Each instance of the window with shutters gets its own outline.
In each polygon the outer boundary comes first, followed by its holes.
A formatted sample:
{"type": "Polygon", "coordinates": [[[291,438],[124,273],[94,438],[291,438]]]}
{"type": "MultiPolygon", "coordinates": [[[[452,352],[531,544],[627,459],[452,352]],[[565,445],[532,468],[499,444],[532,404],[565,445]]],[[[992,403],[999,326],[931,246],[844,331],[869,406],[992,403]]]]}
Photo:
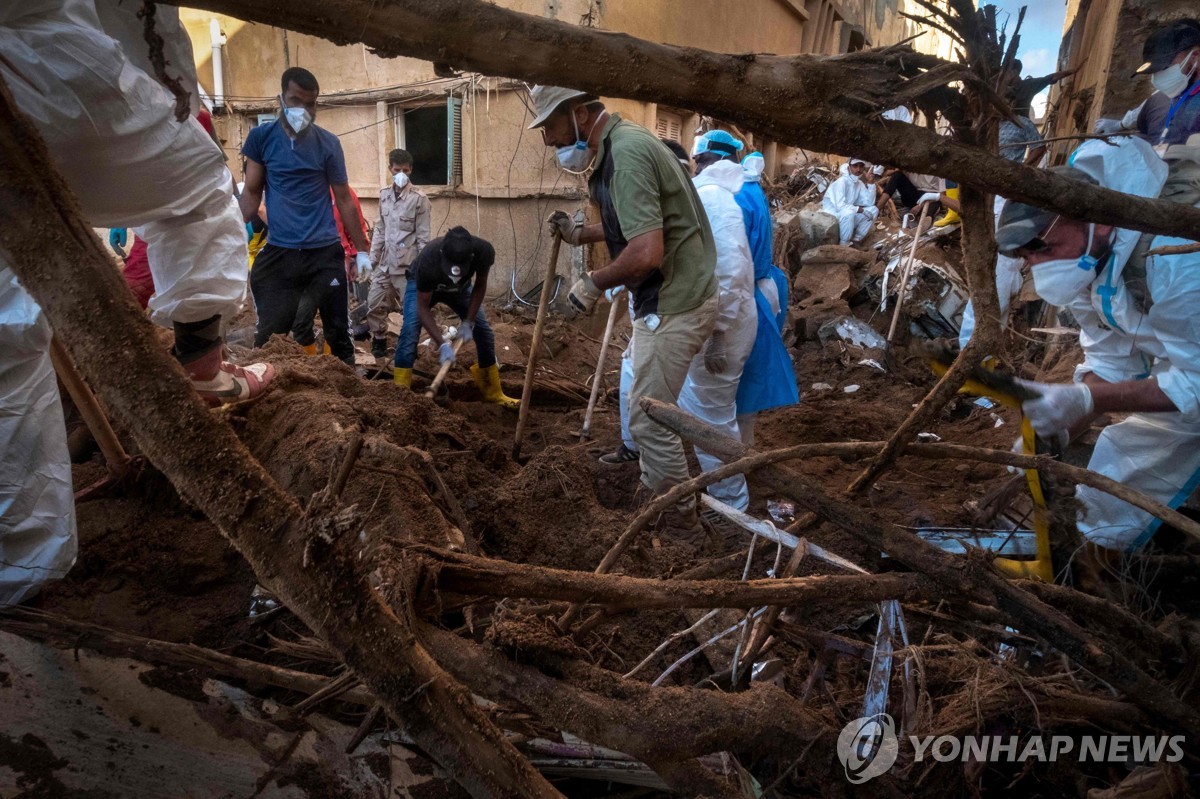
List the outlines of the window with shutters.
{"type": "Polygon", "coordinates": [[[668,139],[682,144],[683,121],[681,117],[677,114],[669,112],[659,111],[656,117],[656,135],[660,138],[668,139]]]}
{"type": "Polygon", "coordinates": [[[461,100],[451,97],[444,101],[406,105],[402,103],[392,104],[388,111],[392,121],[394,146],[408,151],[413,157],[412,183],[421,186],[458,187],[462,181],[462,135],[461,100]]]}

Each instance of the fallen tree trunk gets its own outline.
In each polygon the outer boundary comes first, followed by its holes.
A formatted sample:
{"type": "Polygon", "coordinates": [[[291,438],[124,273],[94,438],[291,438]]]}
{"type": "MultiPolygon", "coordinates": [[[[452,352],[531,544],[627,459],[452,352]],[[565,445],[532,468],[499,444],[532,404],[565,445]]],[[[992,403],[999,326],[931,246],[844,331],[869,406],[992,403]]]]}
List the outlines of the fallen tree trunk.
{"type": "Polygon", "coordinates": [[[586,90],[596,94],[678,106],[738,123],[783,143],[817,151],[856,156],[872,162],[949,178],[978,190],[1049,208],[1071,217],[1158,233],[1200,238],[1200,210],[1160,200],[1138,199],[1003,159],[995,153],[954,141],[919,126],[879,119],[877,114],[923,92],[944,91],[949,82],[973,80],[972,72],[902,46],[830,57],[723,54],[650,42],[626,35],[535,17],[476,0],[317,0],[254,2],[247,0],[186,0],[188,5],[345,44],[362,42],[382,57],[411,56],[461,69],[586,90]]]}
{"type": "Polygon", "coordinates": [[[867,603],[894,599],[910,601],[940,597],[928,581],[909,574],[812,576],[803,578],[738,581],[719,580],[701,581],[651,579],[590,573],[519,564],[415,546],[407,551],[417,551],[434,562],[429,567],[438,590],[473,595],[534,598],[608,605],[615,610],[685,608],[747,608],[769,605],[867,603]]]}
{"type": "MultiPolygon", "coordinates": [[[[810,481],[784,466],[769,466],[757,472],[757,480],[915,570],[928,575],[948,589],[983,605],[994,605],[1011,617],[1013,626],[1023,633],[1038,635],[1126,695],[1150,715],[1158,715],[1192,735],[1200,734],[1200,713],[1194,705],[1181,699],[1166,685],[1152,679],[1120,651],[1105,646],[1068,617],[1005,578],[997,575],[983,559],[954,557],[900,528],[884,523],[850,504],[833,499],[810,481]]],[[[755,453],[751,449],[675,407],[643,397],[642,408],[656,421],[720,459],[733,460],[755,453]]]]}
{"type": "Polygon", "coordinates": [[[141,450],[187,501],[198,507],[247,559],[261,583],[273,591],[358,674],[398,724],[475,797],[560,796],[471,701],[470,693],[437,666],[413,635],[410,619],[395,615],[372,590],[358,562],[354,534],[336,539],[337,523],[328,517],[305,518],[297,502],[277,485],[225,424],[203,407],[179,364],[160,346],[148,321],[103,253],[92,229],[83,222],[77,201],[57,171],[38,132],[18,110],[6,85],[0,80],[0,213],[7,222],[0,229],[0,242],[22,284],[42,307],[54,330],[105,405],[127,427],[141,450]]]}

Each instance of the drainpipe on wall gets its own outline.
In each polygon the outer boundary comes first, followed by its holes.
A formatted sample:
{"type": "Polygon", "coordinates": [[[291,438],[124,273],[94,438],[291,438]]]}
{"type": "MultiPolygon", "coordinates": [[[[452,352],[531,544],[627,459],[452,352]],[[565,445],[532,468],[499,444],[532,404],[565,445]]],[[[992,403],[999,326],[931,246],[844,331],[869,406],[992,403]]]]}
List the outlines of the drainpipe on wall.
{"type": "Polygon", "coordinates": [[[210,21],[210,35],[212,43],[213,95],[213,104],[215,109],[223,108],[225,103],[223,64],[223,53],[222,49],[227,40],[221,29],[217,19],[213,18],[210,21]]]}

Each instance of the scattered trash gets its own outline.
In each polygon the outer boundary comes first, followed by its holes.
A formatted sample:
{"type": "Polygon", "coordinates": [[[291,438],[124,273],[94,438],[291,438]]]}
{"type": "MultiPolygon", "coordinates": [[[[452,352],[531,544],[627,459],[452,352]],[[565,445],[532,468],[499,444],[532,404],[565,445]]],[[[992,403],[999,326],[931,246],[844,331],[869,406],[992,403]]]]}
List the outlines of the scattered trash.
{"type": "Polygon", "coordinates": [[[782,660],[775,658],[753,664],[751,674],[751,682],[767,682],[772,683],[781,688],[784,688],[784,672],[782,660]]]}
{"type": "Polygon", "coordinates": [[[275,610],[281,606],[279,600],[270,592],[259,584],[255,584],[251,596],[251,601],[248,615],[251,619],[275,610]]]}
{"type": "Polygon", "coordinates": [[[830,384],[822,382],[812,383],[811,390],[820,392],[823,391],[828,391],[833,389],[833,386],[830,384]]]}
{"type": "Polygon", "coordinates": [[[853,393],[857,392],[860,388],[860,386],[856,384],[852,384],[844,387],[843,389],[844,393],[853,393]]]}
{"type": "Polygon", "coordinates": [[[986,397],[979,397],[973,401],[974,405],[987,409],[991,409],[996,406],[996,402],[986,397]]]}
{"type": "Polygon", "coordinates": [[[858,365],[862,365],[874,368],[882,372],[887,372],[886,368],[877,361],[869,358],[858,361],[858,365]]]}
{"type": "Polygon", "coordinates": [[[822,344],[836,337],[847,344],[867,349],[886,349],[887,343],[883,336],[862,321],[850,316],[843,316],[836,319],[830,320],[821,326],[818,331],[818,337],[822,344]]]}
{"type": "Polygon", "coordinates": [[[999,428],[1005,424],[1004,419],[996,414],[991,414],[991,415],[995,422],[993,428],[999,428]]]}
{"type": "Polygon", "coordinates": [[[791,523],[795,517],[795,507],[794,503],[784,500],[768,499],[767,504],[768,512],[770,516],[776,523],[785,524],[791,523]]]}
{"type": "Polygon", "coordinates": [[[983,530],[972,528],[922,528],[917,530],[917,536],[950,554],[965,554],[972,549],[981,549],[1008,557],[1036,557],[1036,544],[1035,531],[1026,529],[1010,530],[983,530]]]}
{"type": "Polygon", "coordinates": [[[942,441],[942,438],[936,434],[929,432],[922,432],[917,435],[917,440],[924,442],[938,442],[942,441]]]}

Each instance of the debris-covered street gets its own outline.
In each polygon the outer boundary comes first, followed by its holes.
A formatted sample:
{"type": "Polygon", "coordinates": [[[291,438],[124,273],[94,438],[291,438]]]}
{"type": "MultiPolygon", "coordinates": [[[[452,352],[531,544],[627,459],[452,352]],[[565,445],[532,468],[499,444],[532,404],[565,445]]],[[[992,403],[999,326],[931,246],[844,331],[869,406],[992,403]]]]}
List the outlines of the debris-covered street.
{"type": "MultiPolygon", "coordinates": [[[[0,442],[0,797],[684,797],[1009,796],[1164,799],[1197,794],[1200,534],[1195,475],[1200,474],[1200,336],[1191,311],[1200,295],[1200,21],[1159,11],[1129,30],[1149,78],[1135,102],[1123,86],[1084,108],[1096,71],[1071,48],[1104,10],[1069,9],[1056,73],[1022,79],[1019,14],[962,0],[910,3],[855,26],[819,3],[788,3],[799,55],[749,55],[691,23],[629,4],[567,0],[568,8],[464,0],[259,7],[236,0],[200,0],[195,7],[68,0],[0,13],[0,203],[0,442]],[[279,35],[283,54],[256,53],[276,98],[251,93],[250,45],[279,35]],[[436,76],[385,87],[376,65],[423,60],[436,76]],[[151,54],[125,55],[144,34],[151,54]]],[[[740,13],[772,21],[775,0],[759,0],[740,13]]]]}

